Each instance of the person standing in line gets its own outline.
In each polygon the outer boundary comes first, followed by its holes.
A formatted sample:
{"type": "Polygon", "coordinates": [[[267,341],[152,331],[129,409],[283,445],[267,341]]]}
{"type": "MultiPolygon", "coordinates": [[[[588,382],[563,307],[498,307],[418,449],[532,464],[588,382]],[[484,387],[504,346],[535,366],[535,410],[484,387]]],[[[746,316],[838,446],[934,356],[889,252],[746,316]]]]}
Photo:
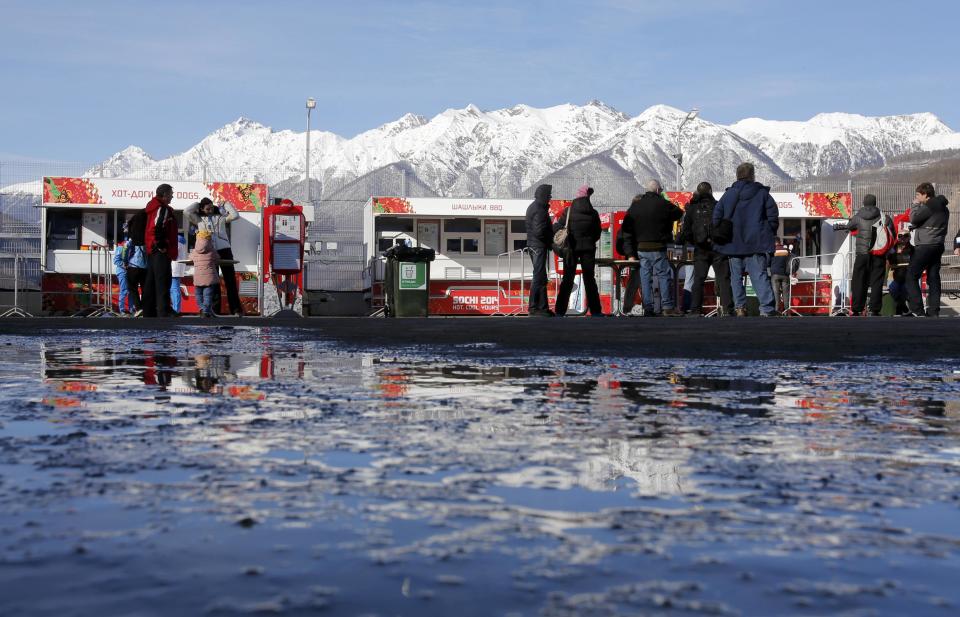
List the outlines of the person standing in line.
{"type": "Polygon", "coordinates": [[[203,229],[196,233],[196,243],[190,257],[194,264],[194,272],[193,277],[195,294],[201,313],[204,317],[213,317],[213,294],[214,288],[219,286],[218,269],[219,255],[214,251],[210,231],[203,229]]]}
{"type": "Polygon", "coordinates": [[[713,226],[712,222],[713,212],[717,202],[713,195],[712,186],[707,182],[701,182],[686,207],[681,227],[681,235],[683,241],[694,245],[692,290],[689,314],[695,316],[702,315],[703,290],[704,282],[712,266],[715,277],[715,294],[719,297],[720,303],[719,315],[728,316],[733,314],[734,307],[731,288],[728,258],[716,251],[713,242],[713,226]]]}
{"type": "MultiPolygon", "coordinates": [[[[239,296],[233,262],[234,258],[231,247],[228,231],[228,225],[240,217],[236,209],[230,202],[221,202],[219,207],[207,196],[185,208],[185,214],[190,222],[196,226],[199,230],[204,229],[211,233],[213,246],[220,258],[220,269],[228,300],[229,310],[232,315],[239,317],[243,315],[242,305],[239,296]]],[[[220,300],[219,287],[214,292],[214,298],[213,303],[215,312],[220,308],[220,300]]]]}
{"type": "Polygon", "coordinates": [[[133,317],[139,317],[143,315],[142,296],[146,279],[146,257],[144,249],[146,221],[146,214],[144,210],[138,210],[129,220],[127,224],[128,232],[128,239],[126,245],[126,277],[131,300],[134,306],[133,317]]]}
{"type": "MultiPolygon", "coordinates": [[[[114,271],[117,278],[119,290],[118,301],[118,311],[121,316],[131,314],[135,312],[134,306],[130,301],[130,297],[127,276],[127,248],[128,240],[124,239],[116,244],[114,251],[113,259],[114,271]]],[[[126,233],[126,227],[124,227],[124,233],[126,233]]]]}
{"type": "Polygon", "coordinates": [[[774,240],[779,221],[777,204],[770,194],[770,188],[755,181],[755,166],[745,161],[736,168],[736,182],[724,192],[714,211],[713,222],[715,229],[725,220],[732,222],[732,240],[718,245],[717,251],[729,257],[732,290],[734,298],[735,314],[739,317],[746,317],[746,294],[743,282],[744,272],[749,275],[758,298],[761,317],[776,316],[773,291],[767,269],[767,254],[774,252],[774,240]]]}
{"type": "Polygon", "coordinates": [[[553,234],[549,211],[549,204],[552,194],[552,186],[548,184],[542,184],[536,188],[534,201],[529,205],[526,211],[525,222],[527,237],[527,245],[532,263],[532,278],[528,306],[528,316],[553,317],[554,313],[549,309],[547,289],[547,262],[552,245],[553,234]]]}
{"type": "Polygon", "coordinates": [[[948,200],[942,195],[936,195],[933,185],[927,181],[917,187],[910,216],[910,224],[914,231],[914,252],[911,258],[906,279],[906,286],[911,314],[916,316],[939,317],[941,288],[940,269],[949,219],[948,200]],[[925,272],[927,277],[927,303],[925,311],[919,281],[925,272]]]}
{"type": "Polygon", "coordinates": [[[799,268],[799,263],[794,261],[794,255],[792,250],[782,242],[780,238],[776,238],[774,251],[770,258],[770,275],[774,297],[775,311],[784,313],[789,310],[790,286],[790,280],[799,268]],[[782,303],[783,309],[779,309],[782,303]]]}
{"type": "Polygon", "coordinates": [[[145,207],[146,218],[145,241],[147,264],[143,303],[145,317],[169,317],[171,313],[169,288],[171,283],[171,262],[177,258],[177,225],[173,209],[169,207],[174,195],[172,185],[162,184],[156,189],[156,195],[145,207]]]}
{"type": "Polygon", "coordinates": [[[656,316],[654,300],[654,276],[659,290],[663,315],[673,316],[682,315],[675,302],[673,284],[673,273],[667,257],[666,247],[672,240],[673,224],[683,216],[683,211],[661,195],[662,189],[658,180],[649,180],[645,186],[647,192],[634,198],[622,222],[625,253],[630,260],[639,260],[639,272],[631,274],[631,278],[628,282],[623,311],[626,315],[631,311],[636,290],[635,274],[640,281],[645,316],[656,316]]]}
{"type": "MultiPolygon", "coordinates": [[[[876,237],[874,227],[883,215],[877,206],[877,197],[872,194],[866,194],[863,200],[863,205],[847,223],[846,229],[856,233],[854,248],[855,258],[851,279],[852,303],[852,315],[857,316],[863,315],[865,305],[871,316],[879,316],[882,308],[882,295],[885,277],[885,255],[875,255],[871,253],[876,237]],[[869,304],[867,292],[869,287],[869,304]]],[[[893,225],[889,217],[884,217],[884,224],[892,231],[893,225]]]]}
{"type": "Polygon", "coordinates": [[[907,303],[906,283],[907,271],[914,250],[910,240],[910,233],[898,234],[897,242],[887,255],[887,262],[891,271],[891,281],[888,287],[891,297],[895,304],[894,314],[899,317],[910,313],[907,303]]]}
{"type": "Polygon", "coordinates": [[[603,316],[601,303],[595,276],[595,262],[596,242],[601,238],[601,224],[598,212],[593,207],[589,197],[595,190],[585,185],[579,188],[576,197],[568,208],[562,213],[553,227],[554,232],[558,231],[566,225],[567,209],[570,217],[569,228],[570,249],[562,255],[564,272],[556,298],[555,313],[558,317],[565,315],[578,264],[582,271],[582,279],[591,316],[603,316]]]}
{"type": "Polygon", "coordinates": [[[186,264],[181,262],[187,259],[188,254],[186,240],[182,233],[178,233],[177,240],[177,260],[172,263],[171,268],[171,283],[170,290],[171,306],[173,313],[180,315],[182,306],[182,280],[186,271],[186,264]]]}

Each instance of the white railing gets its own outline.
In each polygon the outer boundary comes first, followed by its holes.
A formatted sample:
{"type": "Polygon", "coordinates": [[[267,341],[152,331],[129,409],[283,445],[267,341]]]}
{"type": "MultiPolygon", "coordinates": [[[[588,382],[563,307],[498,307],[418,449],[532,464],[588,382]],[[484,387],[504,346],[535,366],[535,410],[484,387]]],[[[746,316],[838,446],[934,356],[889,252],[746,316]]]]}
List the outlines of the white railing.
{"type": "Polygon", "coordinates": [[[791,283],[788,290],[789,298],[785,304],[784,314],[802,316],[804,311],[815,314],[825,310],[831,316],[850,315],[852,303],[850,277],[852,270],[853,253],[829,253],[792,258],[787,271],[796,274],[791,276],[791,283]],[[829,284],[830,291],[828,301],[821,297],[820,289],[824,283],[829,284]],[[798,286],[810,284],[812,288],[812,293],[801,293],[798,286]],[[800,303],[794,304],[794,299],[800,299],[800,303]]]}
{"type": "Polygon", "coordinates": [[[532,279],[532,264],[529,257],[530,249],[523,248],[497,255],[497,276],[498,302],[497,315],[515,315],[528,313],[529,289],[527,270],[527,264],[530,263],[530,275],[532,279]],[[514,281],[519,281],[519,296],[514,288],[514,281]],[[519,276],[514,276],[515,270],[519,276]],[[506,289],[503,288],[506,282],[506,289]]]}

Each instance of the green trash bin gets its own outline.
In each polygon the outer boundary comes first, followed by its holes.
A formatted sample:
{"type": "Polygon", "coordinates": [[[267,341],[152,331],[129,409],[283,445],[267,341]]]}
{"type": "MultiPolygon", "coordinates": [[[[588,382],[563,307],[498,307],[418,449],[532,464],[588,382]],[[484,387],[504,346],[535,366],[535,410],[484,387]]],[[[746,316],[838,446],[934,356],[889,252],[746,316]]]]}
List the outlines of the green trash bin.
{"type": "Polygon", "coordinates": [[[393,247],[382,254],[387,258],[384,286],[386,293],[386,315],[390,317],[426,317],[429,312],[430,263],[435,259],[435,251],[431,249],[402,246],[393,247]]]}

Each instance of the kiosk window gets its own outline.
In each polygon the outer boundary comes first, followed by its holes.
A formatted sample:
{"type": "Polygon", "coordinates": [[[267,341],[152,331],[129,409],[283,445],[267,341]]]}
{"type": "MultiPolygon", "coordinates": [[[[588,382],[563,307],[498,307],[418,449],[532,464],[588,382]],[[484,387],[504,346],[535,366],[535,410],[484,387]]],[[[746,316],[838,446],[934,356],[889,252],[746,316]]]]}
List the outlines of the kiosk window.
{"type": "Polygon", "coordinates": [[[521,250],[527,247],[527,243],[526,239],[513,239],[513,245],[512,250],[521,250]]]}
{"type": "Polygon", "coordinates": [[[479,240],[474,238],[463,238],[462,253],[479,253],[479,240]]]}
{"type": "Polygon", "coordinates": [[[444,232],[449,233],[475,233],[479,234],[481,231],[481,221],[477,218],[455,218],[444,220],[444,232]]]}
{"type": "Polygon", "coordinates": [[[376,232],[384,232],[407,233],[412,234],[414,229],[414,220],[411,218],[407,218],[384,216],[378,216],[376,219],[376,232]]]}
{"type": "Polygon", "coordinates": [[[526,228],[524,219],[517,220],[510,220],[510,234],[526,234],[526,228]]]}
{"type": "Polygon", "coordinates": [[[782,235],[782,239],[791,241],[795,238],[801,236],[801,219],[787,219],[783,219],[782,228],[783,230],[782,235]]]}
{"type": "Polygon", "coordinates": [[[47,213],[49,236],[48,245],[51,250],[80,250],[80,231],[82,224],[82,212],[77,210],[51,210],[47,213]]]}
{"type": "Polygon", "coordinates": [[[414,218],[386,216],[379,216],[375,218],[375,228],[378,239],[377,241],[378,251],[382,252],[389,249],[395,245],[395,239],[402,234],[406,234],[412,238],[414,234],[414,218]]]}
{"type": "Polygon", "coordinates": [[[449,254],[460,254],[462,251],[462,242],[461,238],[457,237],[458,238],[447,238],[446,243],[446,252],[449,254]]]}

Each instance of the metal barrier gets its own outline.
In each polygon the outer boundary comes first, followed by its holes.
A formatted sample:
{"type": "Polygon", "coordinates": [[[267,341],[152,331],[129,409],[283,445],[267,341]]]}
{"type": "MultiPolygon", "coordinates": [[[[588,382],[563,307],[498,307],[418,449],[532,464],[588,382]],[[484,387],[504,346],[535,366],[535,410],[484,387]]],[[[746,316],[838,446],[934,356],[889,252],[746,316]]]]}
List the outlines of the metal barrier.
{"type": "Polygon", "coordinates": [[[20,298],[19,294],[21,286],[21,278],[20,276],[22,260],[21,255],[17,254],[14,257],[14,306],[0,314],[0,318],[13,317],[34,317],[30,313],[20,308],[19,302],[20,298]]]}
{"type": "Polygon", "coordinates": [[[117,312],[113,310],[113,271],[112,252],[108,246],[95,243],[90,246],[89,255],[89,285],[91,301],[90,306],[75,313],[72,317],[81,317],[120,316],[117,312]],[[95,309],[90,312],[86,312],[91,308],[95,309]]]}
{"type": "MultiPolygon", "coordinates": [[[[498,302],[497,315],[515,315],[528,312],[529,297],[525,290],[530,286],[526,285],[527,276],[526,271],[526,265],[529,260],[529,248],[519,249],[497,255],[497,278],[498,302]],[[519,258],[519,277],[514,279],[514,262],[515,258],[519,258]],[[519,283],[519,296],[514,290],[514,283],[517,279],[519,283]],[[506,278],[503,277],[504,270],[501,264],[506,260],[506,278]],[[504,281],[508,285],[504,291],[503,285],[504,281]]],[[[532,275],[532,263],[531,265],[531,277],[532,275]]]]}
{"type": "Polygon", "coordinates": [[[852,253],[831,253],[800,257],[794,257],[789,264],[788,272],[797,272],[791,279],[791,283],[788,289],[789,305],[785,308],[784,315],[803,316],[802,310],[815,314],[823,311],[832,316],[851,314],[850,275],[852,271],[852,253]],[[821,291],[823,284],[829,284],[828,299],[824,302],[821,291]],[[811,285],[811,293],[805,293],[800,286],[811,285]],[[802,299],[799,304],[792,303],[795,298],[802,299]],[[812,272],[813,278],[808,277],[812,272]]]}

